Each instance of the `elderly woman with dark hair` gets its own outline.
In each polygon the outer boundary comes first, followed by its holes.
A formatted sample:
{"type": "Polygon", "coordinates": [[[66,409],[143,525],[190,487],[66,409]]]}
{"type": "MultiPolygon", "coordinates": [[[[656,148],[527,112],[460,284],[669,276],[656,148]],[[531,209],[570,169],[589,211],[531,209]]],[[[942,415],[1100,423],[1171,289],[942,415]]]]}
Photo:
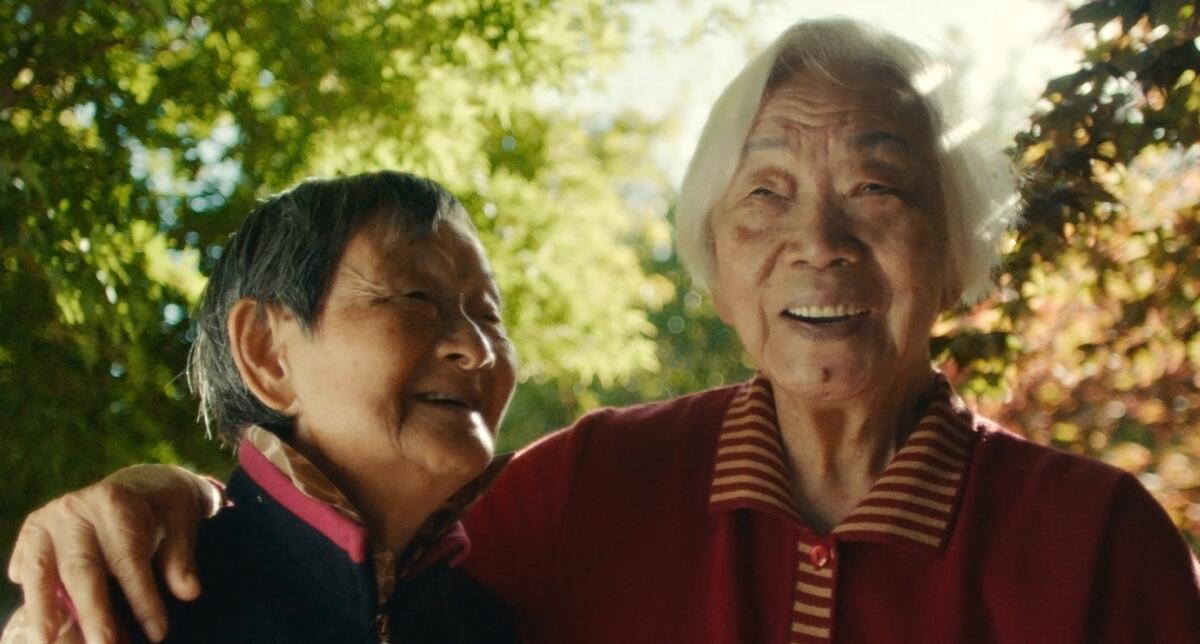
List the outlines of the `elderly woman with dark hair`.
{"type": "MultiPolygon", "coordinates": [[[[198,574],[207,591],[197,602],[170,604],[171,642],[515,642],[513,619],[501,602],[450,566],[463,556],[468,542],[456,519],[478,493],[493,453],[493,436],[514,387],[514,356],[500,319],[500,299],[471,222],[455,198],[437,183],[411,175],[382,172],[340,179],[307,181],[265,203],[246,219],[215,266],[199,311],[188,376],[201,401],[203,417],[237,453],[240,464],[226,487],[230,505],[201,527],[198,542],[198,574]]],[[[20,627],[13,625],[4,641],[21,641],[20,627]]],[[[80,633],[72,630],[63,639],[78,640],[80,633]]]]}
{"type": "MultiPolygon", "coordinates": [[[[960,135],[929,56],[907,42],[848,20],[798,23],[746,66],[713,107],[680,193],[679,251],[699,283],[710,288],[719,316],[736,330],[759,372],[747,383],[642,406],[598,411],[520,452],[465,521],[480,543],[466,563],[467,572],[513,605],[530,640],[540,642],[1200,642],[1200,601],[1195,560],[1170,521],[1134,477],[1108,466],[1024,441],[967,409],[930,362],[929,337],[938,314],[987,290],[1001,232],[1014,220],[1012,174],[1000,155],[979,154],[960,135]]],[[[43,513],[26,528],[13,563],[19,579],[43,589],[54,576],[28,563],[81,552],[94,557],[95,546],[77,542],[64,549],[37,534],[37,526],[67,526],[116,546],[129,542],[117,529],[90,526],[80,512],[43,513]]],[[[177,498],[161,515],[167,525],[196,522],[189,480],[142,488],[146,498],[177,498]]]]}

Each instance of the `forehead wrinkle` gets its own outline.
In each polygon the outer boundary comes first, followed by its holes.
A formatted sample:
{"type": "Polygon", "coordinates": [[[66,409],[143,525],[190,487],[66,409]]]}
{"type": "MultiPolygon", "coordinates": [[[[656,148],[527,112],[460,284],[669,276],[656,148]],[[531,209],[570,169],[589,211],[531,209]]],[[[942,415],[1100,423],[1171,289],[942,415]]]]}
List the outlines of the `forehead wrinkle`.
{"type": "Polygon", "coordinates": [[[775,123],[782,127],[819,128],[849,123],[856,120],[877,121],[886,116],[867,105],[858,97],[814,99],[784,90],[764,99],[763,108],[758,117],[760,123],[775,123]]]}
{"type": "Polygon", "coordinates": [[[381,280],[378,276],[369,275],[367,272],[349,264],[344,262],[338,267],[337,272],[340,277],[348,278],[344,283],[347,288],[359,291],[379,292],[387,289],[386,279],[381,280]]]}

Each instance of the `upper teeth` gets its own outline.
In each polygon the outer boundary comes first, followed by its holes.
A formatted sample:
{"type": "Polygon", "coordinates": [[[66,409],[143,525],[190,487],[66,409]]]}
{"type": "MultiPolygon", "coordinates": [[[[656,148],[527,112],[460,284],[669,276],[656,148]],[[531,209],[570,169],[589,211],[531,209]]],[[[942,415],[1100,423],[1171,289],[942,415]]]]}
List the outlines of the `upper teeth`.
{"type": "Polygon", "coordinates": [[[445,394],[437,393],[429,393],[424,396],[427,399],[435,401],[446,401],[459,403],[462,402],[461,400],[445,394]]]}
{"type": "Polygon", "coordinates": [[[866,312],[868,309],[859,306],[851,305],[838,305],[834,306],[805,306],[790,308],[786,312],[795,317],[812,318],[821,318],[842,317],[860,314],[866,312]]]}

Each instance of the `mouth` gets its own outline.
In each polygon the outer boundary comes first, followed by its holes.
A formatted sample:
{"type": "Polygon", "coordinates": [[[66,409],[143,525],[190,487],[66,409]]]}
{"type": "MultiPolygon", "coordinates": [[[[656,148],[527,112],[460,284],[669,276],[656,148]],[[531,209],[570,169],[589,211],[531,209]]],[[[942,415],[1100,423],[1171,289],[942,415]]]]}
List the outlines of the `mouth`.
{"type": "Polygon", "coordinates": [[[792,307],[784,310],[782,316],[810,324],[821,326],[826,326],[851,321],[865,317],[871,313],[870,309],[856,305],[839,304],[830,306],[802,306],[792,307]]]}
{"type": "Polygon", "coordinates": [[[451,408],[456,408],[471,411],[476,411],[479,406],[472,401],[454,394],[442,392],[423,392],[415,395],[416,399],[423,403],[451,408]]]}

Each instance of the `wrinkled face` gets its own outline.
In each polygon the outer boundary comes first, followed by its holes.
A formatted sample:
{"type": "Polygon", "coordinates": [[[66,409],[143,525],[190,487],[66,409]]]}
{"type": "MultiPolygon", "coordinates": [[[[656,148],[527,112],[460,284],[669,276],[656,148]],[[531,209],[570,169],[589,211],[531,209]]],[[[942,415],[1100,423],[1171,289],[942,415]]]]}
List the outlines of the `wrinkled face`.
{"type": "Polygon", "coordinates": [[[948,269],[944,216],[932,138],[924,112],[901,102],[896,92],[884,88],[866,91],[849,90],[814,72],[800,72],[765,97],[730,186],[714,207],[711,223],[716,269],[715,302],[723,320],[735,328],[757,367],[781,390],[814,404],[864,397],[893,381],[928,372],[928,338],[937,315],[958,296],[948,269]]]}
{"type": "Polygon", "coordinates": [[[493,455],[494,437],[515,385],[515,355],[502,325],[500,297],[477,239],[458,224],[443,223],[435,234],[418,241],[368,225],[349,241],[330,284],[315,331],[290,342],[287,357],[295,393],[297,441],[306,441],[340,480],[385,476],[399,468],[421,468],[432,475],[468,479],[482,471],[493,455]]]}

